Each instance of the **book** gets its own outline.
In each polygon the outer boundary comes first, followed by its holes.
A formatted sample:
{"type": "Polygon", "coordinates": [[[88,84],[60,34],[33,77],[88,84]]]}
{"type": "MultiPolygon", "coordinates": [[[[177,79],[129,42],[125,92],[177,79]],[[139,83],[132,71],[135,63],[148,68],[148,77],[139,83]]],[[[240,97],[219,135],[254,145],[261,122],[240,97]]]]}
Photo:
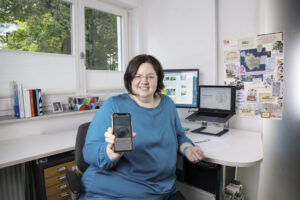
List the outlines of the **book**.
{"type": "Polygon", "coordinates": [[[38,89],[39,99],[39,103],[40,115],[43,115],[44,114],[43,109],[42,98],[41,89],[38,89]]]}
{"type": "Polygon", "coordinates": [[[41,89],[37,89],[35,90],[36,92],[36,99],[37,105],[36,103],[37,112],[37,116],[39,116],[43,115],[42,99],[41,96],[41,89]]]}
{"type": "Polygon", "coordinates": [[[37,116],[40,116],[40,112],[39,101],[39,94],[38,89],[35,89],[36,100],[36,104],[37,116]]]}
{"type": "Polygon", "coordinates": [[[33,90],[31,90],[33,89],[29,90],[30,104],[31,112],[31,116],[34,117],[35,116],[35,112],[34,108],[35,110],[33,95],[33,90]]]}
{"type": "Polygon", "coordinates": [[[30,98],[30,94],[28,89],[26,89],[25,94],[26,101],[27,113],[27,117],[32,117],[31,112],[31,107],[30,98]]]}
{"type": "Polygon", "coordinates": [[[34,112],[34,116],[38,116],[37,103],[36,93],[36,89],[32,89],[33,99],[34,112]]]}
{"type": "Polygon", "coordinates": [[[29,91],[25,88],[23,88],[23,93],[24,109],[24,113],[26,118],[27,118],[31,117],[31,113],[30,102],[29,91]]]}
{"type": "Polygon", "coordinates": [[[24,112],[24,108],[23,93],[23,89],[22,84],[17,84],[18,88],[18,96],[19,106],[20,114],[20,118],[24,118],[25,116],[24,112]]]}
{"type": "Polygon", "coordinates": [[[18,93],[18,86],[16,82],[17,81],[13,81],[11,84],[11,85],[13,92],[13,97],[14,111],[14,115],[16,118],[20,118],[20,110],[19,106],[18,93]]]}

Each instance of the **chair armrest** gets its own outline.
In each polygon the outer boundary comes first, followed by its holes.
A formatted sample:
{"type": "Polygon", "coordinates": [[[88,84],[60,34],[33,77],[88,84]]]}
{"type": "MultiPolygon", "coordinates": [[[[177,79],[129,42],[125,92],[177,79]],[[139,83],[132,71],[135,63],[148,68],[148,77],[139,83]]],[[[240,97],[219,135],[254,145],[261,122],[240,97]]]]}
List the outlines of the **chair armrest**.
{"type": "Polygon", "coordinates": [[[66,173],[68,183],[69,183],[70,190],[71,190],[73,194],[78,195],[80,194],[81,190],[81,178],[78,176],[77,176],[76,172],[72,171],[70,171],[66,173]]]}

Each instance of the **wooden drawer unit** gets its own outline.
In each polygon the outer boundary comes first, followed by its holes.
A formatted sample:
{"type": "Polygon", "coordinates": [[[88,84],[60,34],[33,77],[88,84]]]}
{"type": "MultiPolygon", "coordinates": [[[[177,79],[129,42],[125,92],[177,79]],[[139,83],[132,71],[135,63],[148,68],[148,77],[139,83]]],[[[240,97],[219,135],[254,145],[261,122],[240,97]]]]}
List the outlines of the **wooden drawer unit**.
{"type": "Polygon", "coordinates": [[[61,183],[63,184],[57,184],[50,187],[46,188],[46,194],[47,200],[56,200],[67,199],[71,199],[71,193],[69,187],[70,186],[66,183],[61,183]]]}
{"type": "Polygon", "coordinates": [[[47,200],[56,199],[67,199],[70,197],[70,193],[69,186],[66,179],[66,172],[71,171],[73,166],[75,166],[75,162],[73,161],[69,161],[71,162],[68,162],[51,167],[44,170],[45,183],[47,200]]]}
{"type": "Polygon", "coordinates": [[[73,199],[71,197],[71,193],[68,189],[68,191],[62,192],[58,194],[55,194],[48,196],[47,197],[48,200],[56,199],[57,200],[69,200],[73,199]]]}
{"type": "Polygon", "coordinates": [[[37,160],[35,165],[37,189],[38,193],[37,195],[37,199],[46,200],[54,200],[71,199],[71,194],[68,183],[66,177],[66,173],[74,169],[75,168],[74,151],[65,153],[49,157],[37,160]]]}
{"type": "Polygon", "coordinates": [[[44,169],[44,174],[46,187],[49,186],[56,184],[58,184],[66,180],[66,172],[70,171],[73,169],[71,168],[75,166],[75,161],[72,161],[64,163],[48,168],[44,169]]]}
{"type": "Polygon", "coordinates": [[[65,174],[61,174],[61,175],[49,177],[47,178],[45,178],[45,187],[47,188],[57,184],[60,184],[67,183],[66,176],[65,174]]]}

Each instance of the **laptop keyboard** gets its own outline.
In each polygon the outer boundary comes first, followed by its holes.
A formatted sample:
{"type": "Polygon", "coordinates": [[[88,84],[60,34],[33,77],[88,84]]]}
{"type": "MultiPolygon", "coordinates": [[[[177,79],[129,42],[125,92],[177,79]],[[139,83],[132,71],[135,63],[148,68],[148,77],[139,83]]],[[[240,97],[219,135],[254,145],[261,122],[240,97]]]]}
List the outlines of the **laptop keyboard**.
{"type": "Polygon", "coordinates": [[[197,113],[196,114],[196,115],[200,116],[204,116],[219,117],[226,117],[229,115],[226,113],[219,113],[205,112],[199,112],[197,113]]]}
{"type": "Polygon", "coordinates": [[[223,113],[211,112],[199,111],[197,112],[196,112],[185,118],[188,120],[195,121],[197,121],[196,120],[212,122],[225,123],[228,119],[229,121],[230,117],[235,113],[223,113]]]}

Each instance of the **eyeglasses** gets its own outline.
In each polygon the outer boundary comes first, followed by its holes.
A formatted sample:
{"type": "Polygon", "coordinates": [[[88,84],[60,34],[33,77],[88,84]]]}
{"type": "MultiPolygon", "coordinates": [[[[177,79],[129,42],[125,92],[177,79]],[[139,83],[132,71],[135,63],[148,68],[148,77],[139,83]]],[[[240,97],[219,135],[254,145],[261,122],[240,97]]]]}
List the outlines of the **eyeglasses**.
{"type": "Polygon", "coordinates": [[[155,75],[150,75],[144,76],[140,75],[136,75],[135,77],[134,75],[134,79],[138,81],[142,80],[144,78],[149,81],[153,81],[155,79],[155,75]]]}

